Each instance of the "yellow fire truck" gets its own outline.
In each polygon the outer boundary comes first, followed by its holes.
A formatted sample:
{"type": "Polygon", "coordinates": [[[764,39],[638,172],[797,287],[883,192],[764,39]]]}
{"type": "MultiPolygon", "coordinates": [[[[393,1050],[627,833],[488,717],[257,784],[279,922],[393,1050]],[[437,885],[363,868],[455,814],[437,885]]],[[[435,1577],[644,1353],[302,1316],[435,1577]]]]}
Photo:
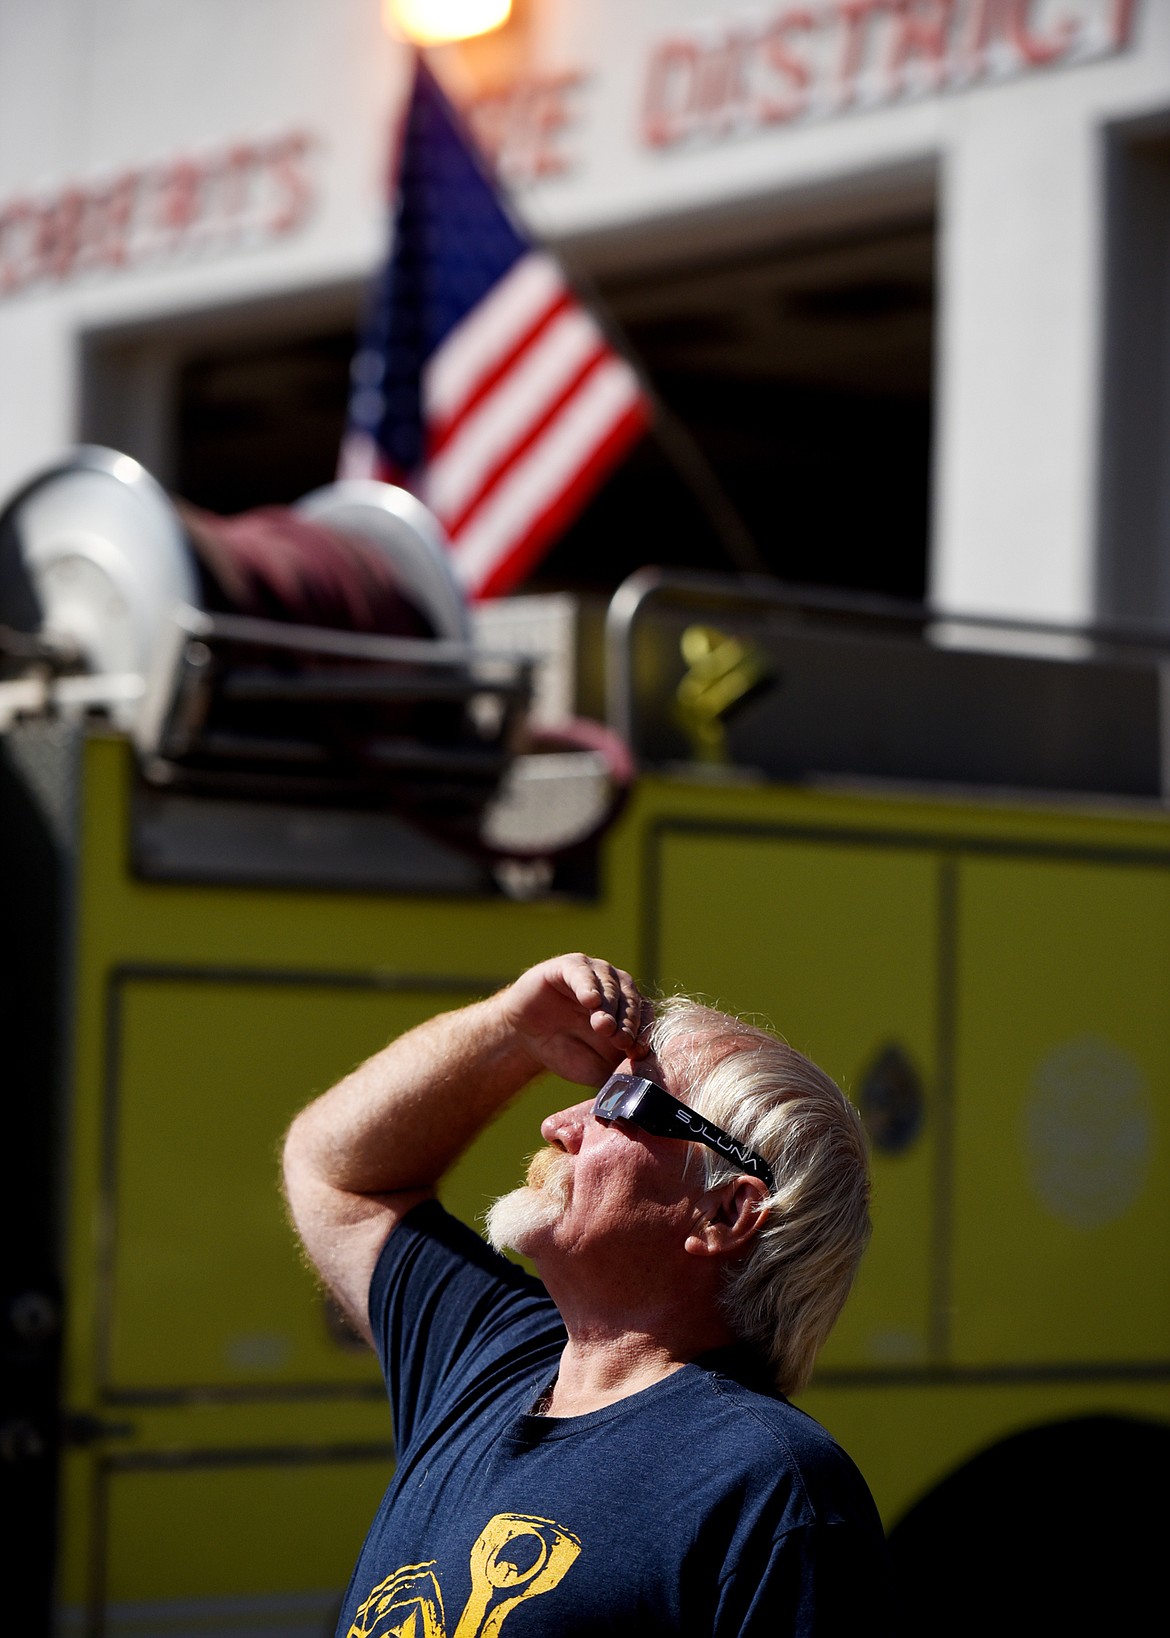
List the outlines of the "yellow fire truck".
{"type": "MultiPolygon", "coordinates": [[[[277,1147],[293,1111],[387,1039],[563,948],[603,953],[665,992],[679,987],[767,1019],[837,1076],[860,1104],[874,1145],[875,1240],[805,1402],[853,1454],[876,1493],[906,1589],[909,1631],[1073,1630],[1109,1584],[1113,1627],[1135,1619],[1153,1588],[1167,1509],[1158,1461],[1170,1442],[1170,828],[1162,803],[1163,701],[1157,655],[1119,635],[1086,639],[941,626],[919,611],[793,598],[771,585],[641,574],[614,599],[606,636],[610,722],[642,767],[617,813],[614,768],[589,749],[526,755],[513,734],[534,649],[476,647],[440,633],[428,662],[413,639],[319,639],[311,666],[287,663],[302,636],[187,607],[141,668],[59,663],[67,562],[109,595],[121,521],[101,521],[98,498],[159,527],[167,508],[140,469],[90,450],[18,497],[0,524],[0,595],[12,662],[0,751],[6,1056],[5,1397],[0,1453],[25,1599],[19,1631],[52,1627],[65,1635],[325,1634],[393,1459],[393,1435],[375,1365],[331,1310],[298,1256],[277,1189],[277,1147]],[[332,741],[305,772],[286,730],[329,705],[347,723],[378,694],[380,752],[358,777],[332,741]],[[419,742],[417,662],[435,699],[459,706],[440,769],[419,742]],[[30,586],[41,612],[19,617],[30,586]]],[[[565,1091],[541,1082],[489,1130],[447,1180],[446,1203],[473,1224],[534,1145],[538,1119],[565,1091]]]]}

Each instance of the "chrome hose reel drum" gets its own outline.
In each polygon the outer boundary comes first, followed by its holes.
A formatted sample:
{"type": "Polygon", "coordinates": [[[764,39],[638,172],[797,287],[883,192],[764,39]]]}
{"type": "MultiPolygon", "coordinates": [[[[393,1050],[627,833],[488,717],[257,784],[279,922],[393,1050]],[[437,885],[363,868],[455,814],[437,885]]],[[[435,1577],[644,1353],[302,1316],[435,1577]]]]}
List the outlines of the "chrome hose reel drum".
{"type": "Polygon", "coordinates": [[[119,727],[131,729],[166,625],[174,609],[199,603],[198,577],[178,517],[164,492],[136,461],[108,450],[84,447],[27,483],[0,515],[0,624],[4,629],[0,657],[8,678],[35,669],[56,679],[87,679],[86,685],[55,692],[58,704],[79,696],[105,709],[119,727]]]}

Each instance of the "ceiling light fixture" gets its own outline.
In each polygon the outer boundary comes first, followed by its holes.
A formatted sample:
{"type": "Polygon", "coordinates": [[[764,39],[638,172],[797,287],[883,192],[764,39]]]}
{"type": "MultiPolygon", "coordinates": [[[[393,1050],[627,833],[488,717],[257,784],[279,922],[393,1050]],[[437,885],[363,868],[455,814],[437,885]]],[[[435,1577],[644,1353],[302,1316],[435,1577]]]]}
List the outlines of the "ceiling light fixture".
{"type": "Polygon", "coordinates": [[[466,39],[487,33],[503,25],[512,13],[512,0],[382,0],[383,19],[389,30],[417,45],[424,46],[466,39]]]}

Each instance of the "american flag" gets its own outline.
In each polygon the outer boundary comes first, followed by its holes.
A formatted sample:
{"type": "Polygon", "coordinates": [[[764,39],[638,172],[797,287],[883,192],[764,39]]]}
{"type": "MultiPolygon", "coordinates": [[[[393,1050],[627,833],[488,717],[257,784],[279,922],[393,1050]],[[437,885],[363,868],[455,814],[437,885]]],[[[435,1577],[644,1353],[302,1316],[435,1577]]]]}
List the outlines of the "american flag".
{"type": "Polygon", "coordinates": [[[651,407],[634,370],[614,349],[569,287],[554,257],[533,245],[515,225],[463,124],[418,56],[396,167],[397,196],[390,256],[375,282],[352,370],[352,390],[338,476],[376,477],[409,488],[434,511],[449,537],[455,574],[471,598],[505,593],[528,573],[650,421],[651,407]]]}

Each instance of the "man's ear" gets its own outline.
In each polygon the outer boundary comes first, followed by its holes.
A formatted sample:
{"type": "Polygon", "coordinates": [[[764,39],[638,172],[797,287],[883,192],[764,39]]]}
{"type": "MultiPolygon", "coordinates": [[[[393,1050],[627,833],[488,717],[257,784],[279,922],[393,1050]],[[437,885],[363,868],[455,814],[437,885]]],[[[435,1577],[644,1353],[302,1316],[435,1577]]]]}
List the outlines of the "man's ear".
{"type": "Polygon", "coordinates": [[[695,1203],[699,1222],[685,1242],[685,1250],[692,1255],[733,1257],[742,1255],[750,1249],[767,1216],[767,1188],[763,1181],[748,1174],[742,1174],[722,1185],[708,1191],[695,1203]]]}

